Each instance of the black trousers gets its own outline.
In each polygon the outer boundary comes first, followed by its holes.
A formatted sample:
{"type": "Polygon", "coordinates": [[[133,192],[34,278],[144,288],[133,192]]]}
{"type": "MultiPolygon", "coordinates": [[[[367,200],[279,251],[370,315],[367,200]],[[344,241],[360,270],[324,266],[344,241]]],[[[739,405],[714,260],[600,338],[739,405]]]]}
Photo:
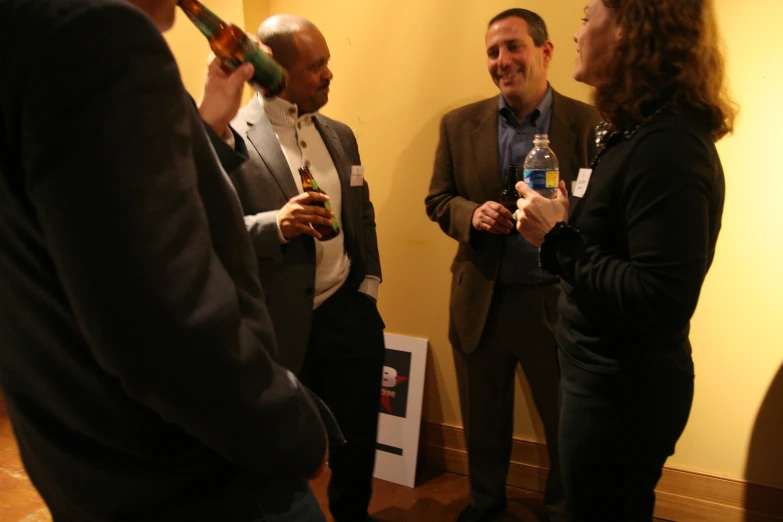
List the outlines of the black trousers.
{"type": "Polygon", "coordinates": [[[559,373],[554,329],[557,319],[557,300],[560,292],[559,285],[546,285],[533,287],[497,285],[485,329],[476,351],[467,355],[454,350],[454,354],[469,461],[469,476],[471,504],[482,509],[504,506],[506,501],[506,483],[511,455],[513,431],[514,387],[516,368],[520,365],[529,384],[533,402],[543,422],[550,463],[544,501],[554,520],[563,520],[565,511],[558,459],[558,405],[559,373]]]}
{"type": "Polygon", "coordinates": [[[587,364],[574,358],[561,348],[558,353],[562,375],[561,387],[562,395],[560,429],[561,466],[570,522],[648,522],[652,520],[655,498],[654,490],[667,457],[673,454],[676,442],[686,425],[693,397],[693,377],[692,362],[688,354],[635,365],[632,369],[606,368],[587,364]]]}
{"type": "Polygon", "coordinates": [[[306,356],[299,377],[302,382],[320,396],[333,412],[343,431],[348,444],[340,447],[330,447],[329,465],[331,470],[331,478],[328,489],[330,511],[337,522],[364,521],[368,516],[368,508],[372,490],[372,477],[374,469],[382,371],[385,353],[385,344],[383,334],[384,325],[374,301],[346,284],[313,312],[310,338],[306,356]]]}

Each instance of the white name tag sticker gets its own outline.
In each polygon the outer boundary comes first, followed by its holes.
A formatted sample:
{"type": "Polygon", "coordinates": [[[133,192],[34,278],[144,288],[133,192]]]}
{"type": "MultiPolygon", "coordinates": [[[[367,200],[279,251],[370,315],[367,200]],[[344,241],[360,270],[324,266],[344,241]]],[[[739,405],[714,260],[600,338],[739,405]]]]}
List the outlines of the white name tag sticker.
{"type": "Polygon", "coordinates": [[[586,190],[592,173],[592,169],[583,168],[579,170],[577,179],[573,186],[572,191],[572,196],[582,198],[584,195],[586,190]]]}
{"type": "Polygon", "coordinates": [[[351,167],[351,171],[350,186],[352,187],[359,186],[363,186],[364,180],[364,171],[363,166],[359,165],[355,165],[351,167]]]}

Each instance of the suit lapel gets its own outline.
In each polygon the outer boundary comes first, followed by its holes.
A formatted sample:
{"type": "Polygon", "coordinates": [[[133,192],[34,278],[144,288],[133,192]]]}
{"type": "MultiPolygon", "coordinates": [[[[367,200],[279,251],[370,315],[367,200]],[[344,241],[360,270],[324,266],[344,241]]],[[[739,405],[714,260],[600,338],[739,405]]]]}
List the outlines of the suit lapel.
{"type": "Polygon", "coordinates": [[[497,97],[487,100],[483,111],[475,120],[472,139],[475,163],[477,167],[476,172],[486,193],[484,197],[488,200],[497,200],[501,191],[501,176],[499,162],[499,150],[497,97]]]}
{"type": "MultiPolygon", "coordinates": [[[[553,150],[576,151],[575,144],[577,139],[577,135],[573,128],[575,124],[568,111],[564,111],[564,104],[563,97],[555,91],[554,94],[552,123],[550,133],[550,138],[553,150]]],[[[571,173],[568,174],[566,184],[569,195],[569,219],[574,216],[581,204],[583,198],[578,198],[571,195],[571,176],[575,181],[579,169],[588,166],[579,164],[574,154],[573,165],[561,165],[561,180],[563,176],[564,169],[570,169],[571,173]]],[[[569,155],[569,159],[573,156],[569,155]]]]}
{"type": "Polygon", "coordinates": [[[332,159],[340,179],[343,198],[345,198],[347,189],[350,185],[350,179],[352,163],[348,157],[336,132],[329,124],[327,120],[320,114],[315,114],[314,119],[318,130],[332,159]]]}
{"type": "Polygon", "coordinates": [[[319,114],[315,114],[314,119],[316,126],[331,157],[338,174],[341,184],[341,191],[342,223],[344,235],[348,238],[354,237],[354,223],[349,219],[350,213],[346,212],[349,204],[349,192],[352,162],[346,153],[341,140],[336,132],[325,117],[319,114]]]}
{"type": "MultiPolygon", "coordinates": [[[[577,135],[573,129],[574,122],[569,112],[563,110],[563,97],[553,90],[553,95],[552,116],[550,126],[550,147],[555,151],[564,151],[568,153],[567,157],[564,154],[562,159],[568,159],[568,164],[560,166],[561,174],[561,179],[564,169],[566,173],[567,185],[570,180],[575,179],[576,172],[574,172],[575,167],[578,171],[579,166],[574,163],[573,159],[577,135]]],[[[570,186],[567,186],[568,190],[570,194],[570,186]]]]}
{"type": "Polygon", "coordinates": [[[270,175],[275,179],[287,199],[294,197],[299,193],[288,163],[283,153],[273,128],[267,117],[261,104],[257,97],[253,97],[243,114],[248,124],[247,138],[256,150],[269,171],[270,175]]]}
{"type": "Polygon", "coordinates": [[[571,182],[575,180],[579,169],[585,165],[579,165],[575,155],[577,135],[573,129],[574,123],[569,112],[564,110],[564,104],[563,97],[553,90],[553,101],[552,118],[550,128],[550,146],[555,151],[569,151],[568,156],[561,157],[560,171],[561,179],[565,180],[567,191],[569,195],[569,216],[578,207],[581,199],[571,196],[571,182]],[[564,162],[567,158],[568,163],[564,162]]]}

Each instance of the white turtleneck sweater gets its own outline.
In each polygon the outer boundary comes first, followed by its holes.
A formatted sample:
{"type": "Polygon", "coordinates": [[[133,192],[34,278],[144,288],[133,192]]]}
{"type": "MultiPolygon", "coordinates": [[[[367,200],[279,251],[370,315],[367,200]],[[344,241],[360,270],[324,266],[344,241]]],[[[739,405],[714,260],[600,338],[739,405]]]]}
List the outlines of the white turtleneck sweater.
{"type": "MultiPolygon", "coordinates": [[[[316,271],[314,295],[314,309],[336,292],[347,279],[350,269],[350,260],[345,250],[343,228],[341,217],[342,199],[341,183],[336,168],[323,140],[314,123],[312,114],[299,115],[297,106],[280,98],[266,98],[259,96],[268,118],[276,134],[299,192],[302,193],[302,184],[298,169],[303,165],[307,166],[318,184],[330,198],[331,205],[341,231],[335,238],[327,241],[315,241],[316,257],[316,271]]],[[[278,231],[281,242],[286,242],[282,232],[278,231]]]]}

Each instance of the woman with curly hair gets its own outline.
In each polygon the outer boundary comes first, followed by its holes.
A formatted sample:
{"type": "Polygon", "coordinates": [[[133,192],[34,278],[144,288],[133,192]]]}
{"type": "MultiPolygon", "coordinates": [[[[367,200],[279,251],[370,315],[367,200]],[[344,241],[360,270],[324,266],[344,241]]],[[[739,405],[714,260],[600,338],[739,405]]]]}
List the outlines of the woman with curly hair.
{"type": "Polygon", "coordinates": [[[563,392],[559,438],[562,471],[570,522],[651,521],[655,500],[654,488],[688,420],[693,396],[694,374],[688,326],[696,306],[701,287],[714,255],[724,203],[724,175],[714,143],[732,130],[736,107],[726,96],[724,66],[712,4],[709,0],[591,0],[585,10],[584,24],[574,37],[578,50],[574,78],[594,87],[594,103],[606,121],[598,128],[598,153],[589,169],[581,171],[571,210],[564,184],[554,199],[543,198],[521,183],[516,188],[524,197],[518,201],[517,228],[531,244],[540,246],[540,266],[561,277],[564,291],[559,303],[560,322],[557,328],[563,392]]]}

